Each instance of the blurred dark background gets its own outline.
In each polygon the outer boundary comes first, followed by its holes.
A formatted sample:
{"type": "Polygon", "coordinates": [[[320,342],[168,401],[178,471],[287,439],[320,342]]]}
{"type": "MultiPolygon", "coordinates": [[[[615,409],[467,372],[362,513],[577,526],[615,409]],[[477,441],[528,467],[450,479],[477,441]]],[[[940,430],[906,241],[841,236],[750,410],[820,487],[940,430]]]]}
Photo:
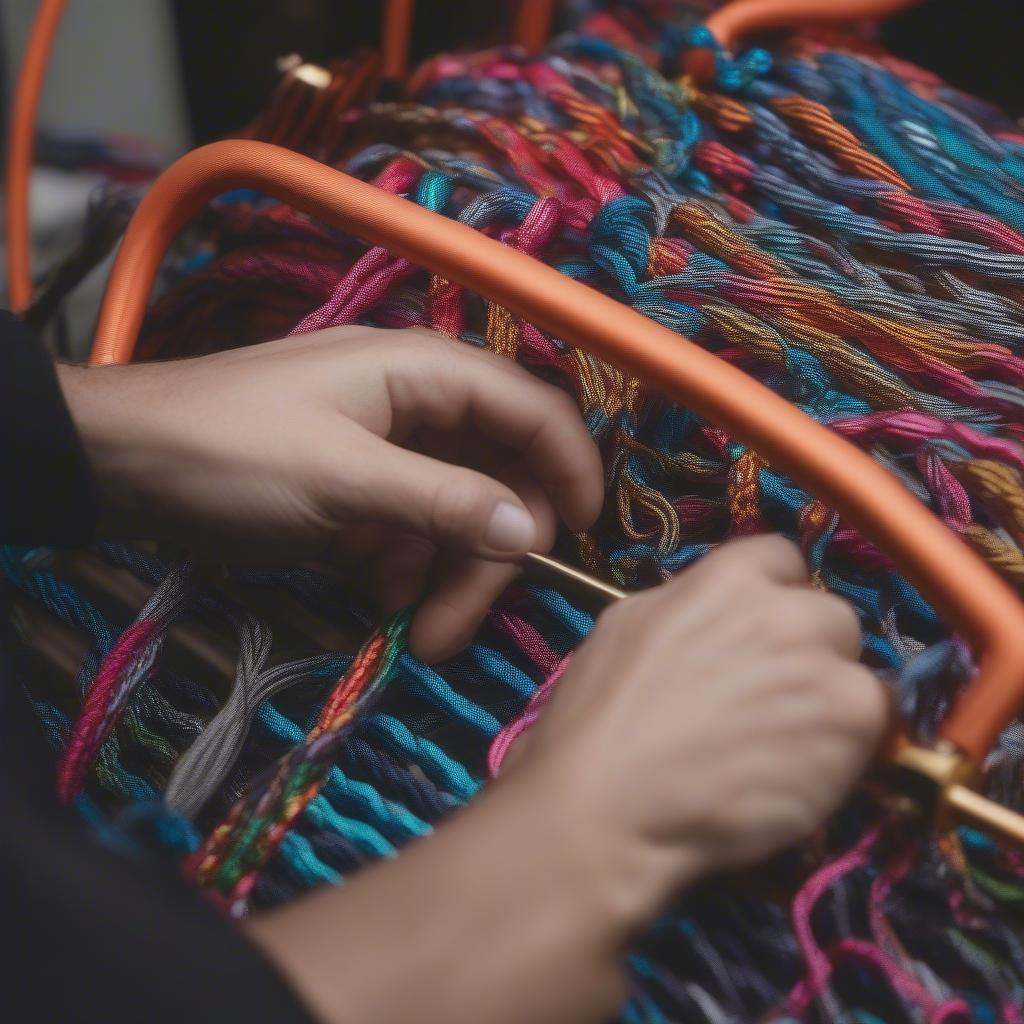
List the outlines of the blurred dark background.
{"type": "MultiPolygon", "coordinates": [[[[337,0],[281,0],[254,4],[245,0],[176,0],[174,8],[189,114],[197,143],[223,135],[252,118],[276,81],[275,57],[295,51],[311,61],[322,60],[375,44],[379,30],[380,4],[376,2],[344,3],[337,0]]],[[[963,89],[984,96],[1016,113],[1024,112],[1024,61],[1021,56],[1021,41],[1024,37],[1024,3],[1019,0],[928,0],[920,6],[890,20],[883,29],[884,42],[894,53],[930,68],[963,89]]],[[[500,38],[505,4],[462,0],[418,0],[413,38],[413,59],[488,38],[500,38]]]]}
{"type": "Polygon", "coordinates": [[[980,95],[1008,109],[1017,116],[1024,113],[1024,62],[1021,45],[1024,35],[1024,3],[1019,0],[928,0],[924,4],[892,19],[883,28],[883,39],[889,49],[902,57],[929,68],[963,90],[980,95]]]}
{"type": "MultiPolygon", "coordinates": [[[[278,77],[276,58],[294,52],[313,62],[344,55],[378,40],[381,3],[376,0],[80,0],[69,3],[50,65],[40,119],[41,126],[103,134],[120,132],[153,141],[175,153],[238,129],[261,110],[278,77]]],[[[1024,70],[1019,44],[1024,35],[1024,0],[926,0],[920,6],[889,21],[883,28],[883,41],[895,53],[934,70],[959,87],[981,95],[1019,114],[1024,113],[1024,70]]],[[[498,0],[417,0],[412,61],[444,49],[503,38],[509,5],[498,0]]],[[[38,0],[1,0],[0,13],[0,92],[9,90],[38,0]]]]}
{"type": "MultiPolygon", "coordinates": [[[[263,109],[279,77],[278,58],[295,52],[315,63],[343,56],[379,41],[380,0],[72,0],[67,6],[48,69],[37,123],[40,131],[32,189],[33,265],[50,268],[80,239],[84,216],[105,172],[79,159],[82,147],[116,145],[120,135],[153,149],[152,167],[163,166],[192,146],[238,131],[263,109]]],[[[1007,108],[1016,116],[1024,113],[1024,66],[1019,43],[1024,37],[1024,0],[926,0],[920,6],[888,21],[882,28],[882,40],[894,53],[931,69],[955,85],[1007,108]]],[[[417,0],[411,57],[413,64],[437,51],[507,38],[509,4],[500,0],[417,0]]],[[[2,121],[38,0],[0,0],[0,117],[2,121]]],[[[66,335],[87,340],[102,290],[108,261],[97,268],[64,304],[62,315],[66,335]]],[[[0,242],[0,280],[4,275],[5,252],[0,242]]],[[[564,0],[564,9],[584,0],[564,0]]],[[[0,157],[5,137],[0,123],[0,157]]]]}
{"type": "MultiPolygon", "coordinates": [[[[207,142],[239,127],[258,113],[278,78],[274,60],[293,51],[313,63],[348,54],[361,47],[376,46],[380,33],[380,2],[340,2],[336,0],[282,0],[254,3],[249,0],[175,0],[173,6],[184,75],[185,94],[195,142],[207,142]]],[[[411,50],[412,64],[432,53],[470,43],[475,40],[501,37],[503,3],[460,0],[417,0],[411,50]]]]}

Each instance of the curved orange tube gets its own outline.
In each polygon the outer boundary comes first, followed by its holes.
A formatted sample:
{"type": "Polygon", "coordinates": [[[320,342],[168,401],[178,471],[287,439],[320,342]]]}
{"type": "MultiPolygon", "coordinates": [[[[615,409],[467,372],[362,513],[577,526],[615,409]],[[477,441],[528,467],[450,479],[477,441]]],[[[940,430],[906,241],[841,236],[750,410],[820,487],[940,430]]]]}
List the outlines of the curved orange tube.
{"type": "Polygon", "coordinates": [[[30,304],[32,295],[31,250],[29,219],[30,186],[36,116],[50,51],[67,0],[42,0],[33,25],[15,90],[8,135],[5,193],[5,237],[8,261],[8,302],[13,312],[21,312],[30,304]]]}
{"type": "Polygon", "coordinates": [[[140,205],[121,245],[106,294],[92,357],[93,365],[130,361],[151,287],[164,253],[176,234],[206,203],[221,192],[243,187],[261,190],[358,237],[368,240],[484,295],[554,335],[584,349],[644,381],[724,427],[779,469],[801,482],[897,559],[907,576],[969,640],[980,655],[980,674],[944,725],[943,735],[977,764],[1024,701],[1024,606],[1010,588],[891,475],[871,458],[738,369],[620,303],[476,231],[296,153],[264,143],[237,140],[211,144],[184,156],[159,177],[140,205]]]}
{"type": "Polygon", "coordinates": [[[732,50],[739,41],[751,35],[775,29],[794,29],[805,23],[824,24],[840,24],[884,18],[916,4],[920,0],[735,0],[720,8],[707,17],[705,24],[725,49],[732,50]]]}
{"type": "Polygon", "coordinates": [[[519,0],[513,30],[513,41],[531,55],[539,53],[549,41],[554,16],[555,0],[519,0]]]}
{"type": "MultiPolygon", "coordinates": [[[[408,72],[408,62],[415,0],[386,0],[383,9],[381,35],[382,75],[385,80],[399,81],[404,80],[408,72]]],[[[513,41],[524,48],[528,54],[535,54],[543,48],[549,38],[556,0],[519,0],[513,29],[513,41]]]]}
{"type": "MultiPolygon", "coordinates": [[[[715,11],[704,20],[706,26],[725,50],[732,53],[745,38],[758,33],[778,29],[794,29],[803,24],[844,24],[885,18],[917,4],[921,0],[733,0],[715,11]]],[[[685,59],[685,70],[697,83],[706,84],[714,77],[714,62],[710,50],[695,49],[688,52],[685,59]]]]}
{"type": "Polygon", "coordinates": [[[381,70],[382,78],[387,81],[403,81],[407,74],[414,5],[414,0],[386,0],[382,12],[381,35],[380,47],[381,51],[381,70]]]}

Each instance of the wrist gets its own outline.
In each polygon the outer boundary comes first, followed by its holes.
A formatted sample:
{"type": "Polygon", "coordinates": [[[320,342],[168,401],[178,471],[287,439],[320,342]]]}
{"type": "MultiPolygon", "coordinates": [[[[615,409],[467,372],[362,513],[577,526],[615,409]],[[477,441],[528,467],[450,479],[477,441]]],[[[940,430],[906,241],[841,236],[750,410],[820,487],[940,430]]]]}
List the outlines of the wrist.
{"type": "Polygon", "coordinates": [[[429,836],[412,844],[400,857],[371,866],[338,889],[292,903],[248,923],[248,933],[287,976],[319,1020],[340,1020],[340,1007],[352,1021],[480,1019],[497,1023],[609,1020],[629,995],[625,956],[632,938],[651,916],[621,900],[609,885],[594,846],[603,839],[576,818],[549,777],[518,771],[499,780],[429,836]]]}
{"type": "Polygon", "coordinates": [[[125,422],[125,372],[120,368],[98,369],[60,363],[56,367],[57,378],[66,404],[94,475],[100,502],[100,528],[103,533],[119,532],[122,536],[132,536],[137,518],[136,510],[141,503],[134,482],[139,474],[137,464],[145,449],[145,441],[140,435],[140,422],[125,422]]]}
{"type": "Polygon", "coordinates": [[[553,869],[567,878],[593,921],[600,921],[609,940],[625,948],[636,934],[648,925],[674,896],[708,872],[698,845],[676,838],[662,843],[640,834],[630,823],[633,807],[612,805],[581,759],[560,756],[558,764],[523,764],[494,786],[495,792],[506,786],[511,801],[530,805],[518,813],[530,820],[531,831],[542,838],[556,863],[553,869]]]}
{"type": "Polygon", "coordinates": [[[522,770],[494,783],[486,798],[494,808],[500,807],[501,826],[521,835],[520,844],[527,843],[535,863],[535,878],[529,888],[555,894],[566,905],[565,918],[587,922],[589,937],[597,946],[617,956],[625,951],[631,939],[649,920],[646,902],[637,900],[633,885],[624,885],[615,865],[616,858],[607,844],[609,837],[558,787],[558,782],[545,775],[522,770]]]}

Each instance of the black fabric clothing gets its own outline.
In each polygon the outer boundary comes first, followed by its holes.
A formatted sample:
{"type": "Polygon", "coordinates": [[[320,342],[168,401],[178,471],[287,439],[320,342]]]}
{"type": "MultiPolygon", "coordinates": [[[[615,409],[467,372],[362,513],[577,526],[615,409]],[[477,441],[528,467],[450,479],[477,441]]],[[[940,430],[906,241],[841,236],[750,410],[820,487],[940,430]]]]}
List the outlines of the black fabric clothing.
{"type": "Polygon", "coordinates": [[[49,356],[20,321],[7,312],[0,312],[0,486],[0,543],[70,545],[88,542],[94,531],[96,514],[95,485],[66,407],[49,356]]]}
{"type": "MultiPolygon", "coordinates": [[[[204,1024],[210,1022],[249,1024],[310,1024],[309,1016],[271,965],[170,866],[102,846],[75,813],[59,805],[54,794],[54,762],[10,656],[0,645],[0,928],[0,1017],[12,1024],[136,1024],[204,1024]]],[[[2,313],[0,323],[0,541],[60,545],[86,541],[95,519],[95,487],[48,357],[17,319],[2,313]]],[[[7,595],[0,590],[0,613],[8,623],[7,595]]]]}

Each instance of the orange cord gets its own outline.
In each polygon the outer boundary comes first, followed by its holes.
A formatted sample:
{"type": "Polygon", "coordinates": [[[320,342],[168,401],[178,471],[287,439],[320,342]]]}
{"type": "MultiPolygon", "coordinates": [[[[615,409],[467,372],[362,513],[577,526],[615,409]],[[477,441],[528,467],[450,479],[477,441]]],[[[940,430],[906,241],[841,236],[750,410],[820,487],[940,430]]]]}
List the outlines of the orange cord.
{"type": "Polygon", "coordinates": [[[519,0],[517,7],[513,32],[513,41],[531,55],[539,53],[545,46],[549,40],[554,17],[555,0],[519,0]]]}
{"type": "MultiPolygon", "coordinates": [[[[758,33],[778,29],[794,29],[804,24],[840,24],[882,19],[917,4],[921,0],[733,0],[712,13],[705,20],[706,26],[726,51],[734,51],[743,40],[758,33]]],[[[693,50],[686,57],[686,72],[702,85],[711,80],[714,73],[714,62],[707,50],[693,50]]]]}
{"type": "Polygon", "coordinates": [[[385,81],[404,81],[407,74],[414,7],[414,0],[385,0],[382,13],[380,50],[381,48],[381,74],[385,81]]]}
{"type": "Polygon", "coordinates": [[[803,24],[852,23],[885,18],[916,4],[920,0],[734,0],[709,15],[704,23],[725,49],[732,51],[741,40],[757,33],[777,29],[794,29],[803,24]]]}
{"type": "Polygon", "coordinates": [[[980,654],[980,673],[943,725],[941,736],[955,744],[973,763],[980,764],[991,744],[1024,703],[1024,605],[1005,582],[904,487],[900,481],[870,457],[737,368],[628,307],[479,232],[292,151],[263,143],[235,140],[211,144],[186,155],[160,176],[142,201],[123,240],[108,285],[92,356],[93,365],[130,362],[151,288],[164,253],[178,231],[216,195],[237,188],[252,188],[272,195],[348,233],[371,242],[485,296],[538,327],[605,360],[721,426],[756,451],[778,471],[790,474],[895,558],[907,576],[980,654]]]}
{"type": "Polygon", "coordinates": [[[31,177],[36,117],[50,51],[67,0],[42,0],[33,24],[15,91],[8,134],[5,194],[5,236],[8,265],[8,302],[13,312],[21,312],[29,306],[32,297],[31,242],[29,221],[31,177]]]}

